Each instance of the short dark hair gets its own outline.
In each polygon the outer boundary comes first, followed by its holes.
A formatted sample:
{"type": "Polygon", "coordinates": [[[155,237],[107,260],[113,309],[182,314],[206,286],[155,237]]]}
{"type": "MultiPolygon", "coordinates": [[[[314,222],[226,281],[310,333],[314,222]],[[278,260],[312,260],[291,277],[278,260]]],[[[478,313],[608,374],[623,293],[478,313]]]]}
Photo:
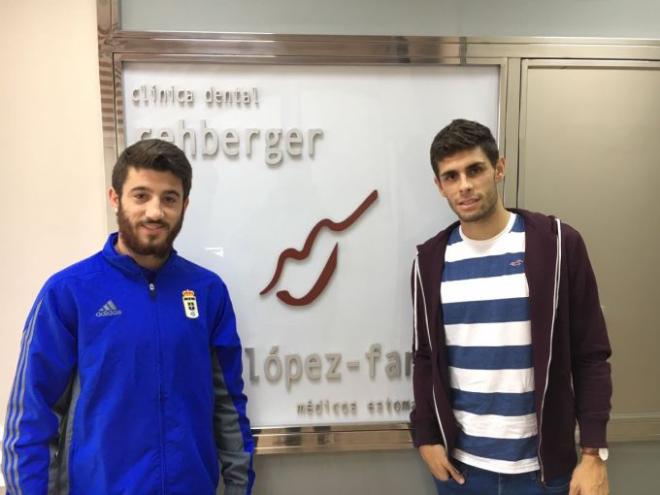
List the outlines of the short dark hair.
{"type": "Polygon", "coordinates": [[[491,163],[494,168],[499,158],[499,151],[495,140],[490,130],[485,126],[477,122],[464,119],[455,119],[450,124],[445,127],[434,137],[430,150],[430,157],[431,165],[435,175],[438,176],[438,165],[442,160],[459,152],[480,147],[491,163]]]}
{"type": "Polygon", "coordinates": [[[122,152],[113,168],[112,175],[112,186],[119,196],[121,196],[123,186],[126,180],[129,168],[142,169],[149,169],[159,171],[169,171],[181,180],[183,189],[183,196],[185,200],[189,195],[192,183],[192,168],[183,151],[173,144],[159,139],[146,139],[137,142],[127,148],[122,152]]]}

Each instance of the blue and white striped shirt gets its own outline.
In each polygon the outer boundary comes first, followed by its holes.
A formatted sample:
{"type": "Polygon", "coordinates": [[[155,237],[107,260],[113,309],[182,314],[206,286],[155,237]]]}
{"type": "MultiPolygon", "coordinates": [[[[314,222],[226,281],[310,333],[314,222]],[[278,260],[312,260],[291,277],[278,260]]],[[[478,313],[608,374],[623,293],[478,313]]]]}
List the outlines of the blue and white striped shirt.
{"type": "Polygon", "coordinates": [[[453,411],[460,430],[453,456],[464,463],[495,472],[513,474],[538,470],[537,449],[537,429],[533,394],[534,389],[529,308],[529,291],[524,271],[525,241],[523,217],[511,213],[508,224],[502,232],[493,238],[481,241],[470,240],[459,227],[451,233],[447,245],[441,288],[442,307],[447,344],[453,411]]]}

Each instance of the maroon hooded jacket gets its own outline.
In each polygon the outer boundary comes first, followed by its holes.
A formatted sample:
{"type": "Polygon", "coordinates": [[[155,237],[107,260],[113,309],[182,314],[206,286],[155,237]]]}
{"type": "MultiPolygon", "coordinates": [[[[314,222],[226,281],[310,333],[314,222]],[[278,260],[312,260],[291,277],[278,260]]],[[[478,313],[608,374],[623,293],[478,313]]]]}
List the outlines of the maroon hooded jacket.
{"type": "MultiPolygon", "coordinates": [[[[525,273],[528,280],[535,387],[534,397],[539,437],[538,456],[543,481],[570,473],[576,464],[575,433],[576,420],[579,426],[582,447],[607,447],[606,428],[609,417],[612,388],[609,358],[611,350],[599,301],[596,282],[583,240],[576,230],[552,217],[523,210],[511,209],[525,220],[525,273]]],[[[443,444],[450,454],[455,445],[457,429],[450,399],[450,385],[440,292],[446,245],[450,232],[457,226],[457,222],[419,246],[412,274],[415,337],[413,378],[415,407],[411,414],[412,434],[415,445],[443,444]]]]}

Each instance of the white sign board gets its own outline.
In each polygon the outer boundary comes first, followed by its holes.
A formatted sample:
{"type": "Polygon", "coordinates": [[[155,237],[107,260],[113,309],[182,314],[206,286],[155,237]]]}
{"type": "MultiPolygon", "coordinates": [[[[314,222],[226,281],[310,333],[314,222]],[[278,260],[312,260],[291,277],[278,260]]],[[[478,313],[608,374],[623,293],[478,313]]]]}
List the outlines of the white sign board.
{"type": "Polygon", "coordinates": [[[126,145],[150,136],[172,140],[185,150],[195,170],[190,204],[177,246],[180,254],[218,273],[229,286],[244,348],[244,376],[252,426],[294,426],[320,424],[406,422],[412,406],[411,362],[412,322],[409,275],[416,246],[455,219],[435,188],[428,156],[432,137],[456,117],[475,119],[497,130],[499,79],[498,67],[342,66],[306,66],[125,63],[123,77],[126,145]]]}

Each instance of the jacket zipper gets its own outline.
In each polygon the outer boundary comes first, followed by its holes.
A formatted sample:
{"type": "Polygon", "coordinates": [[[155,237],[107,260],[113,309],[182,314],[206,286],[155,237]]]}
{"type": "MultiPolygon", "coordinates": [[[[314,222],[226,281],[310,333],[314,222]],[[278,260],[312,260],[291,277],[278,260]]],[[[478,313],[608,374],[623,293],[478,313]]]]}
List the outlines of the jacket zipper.
{"type": "Polygon", "coordinates": [[[546,378],[541,405],[539,428],[538,457],[541,474],[541,482],[545,487],[545,473],[541,453],[543,416],[543,412],[549,381],[549,376],[550,366],[552,359],[552,347],[554,335],[555,320],[558,307],[559,291],[559,282],[561,274],[561,225],[559,219],[555,219],[557,226],[557,240],[554,283],[553,298],[553,309],[550,332],[549,355],[546,372],[546,378]]]}
{"type": "MultiPolygon", "coordinates": [[[[415,262],[415,271],[416,277],[414,295],[413,295],[415,310],[416,314],[417,308],[417,289],[418,283],[422,293],[422,300],[424,307],[424,311],[427,334],[431,356],[433,356],[433,348],[430,334],[430,330],[428,318],[428,314],[425,295],[423,287],[421,283],[421,274],[419,270],[418,260],[416,257],[415,262]]],[[[447,440],[438,409],[433,378],[431,382],[433,401],[436,416],[442,435],[444,444],[446,451],[448,449],[447,440]]],[[[415,339],[417,339],[417,328],[415,328],[415,339]]],[[[417,325],[417,317],[415,314],[415,326],[417,325]]],[[[448,450],[447,455],[449,455],[448,450]]]]}
{"type": "MultiPolygon", "coordinates": [[[[164,435],[163,426],[163,398],[161,374],[161,354],[161,348],[160,329],[157,316],[157,308],[155,308],[156,317],[157,339],[157,361],[158,365],[157,369],[158,375],[158,392],[159,414],[160,449],[161,469],[161,493],[166,494],[165,471],[164,435]]],[[[149,294],[152,301],[156,302],[156,287],[154,282],[149,282],[148,284],[149,294]]]]}

